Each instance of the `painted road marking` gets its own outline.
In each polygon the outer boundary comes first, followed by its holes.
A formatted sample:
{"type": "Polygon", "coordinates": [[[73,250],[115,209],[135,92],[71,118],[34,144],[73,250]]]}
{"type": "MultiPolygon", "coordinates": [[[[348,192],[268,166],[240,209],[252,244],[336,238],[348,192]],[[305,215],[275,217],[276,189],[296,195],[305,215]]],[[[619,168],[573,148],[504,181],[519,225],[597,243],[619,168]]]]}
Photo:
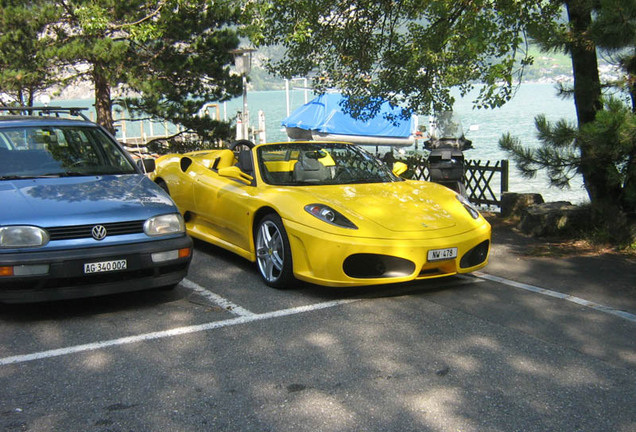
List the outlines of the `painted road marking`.
{"type": "MultiPolygon", "coordinates": [[[[235,318],[231,319],[198,325],[181,327],[163,331],[154,332],[110,340],[91,343],[22,355],[0,358],[0,366],[15,364],[61,356],[77,353],[98,350],[114,346],[118,346],[188,334],[244,324],[252,322],[304,313],[329,308],[360,301],[360,299],[344,299],[297,307],[260,314],[251,313],[244,313],[235,318]]],[[[219,296],[213,295],[225,304],[232,303],[219,296]]],[[[245,311],[245,309],[239,308],[240,310],[245,311]]]]}
{"type": "Polygon", "coordinates": [[[256,315],[252,312],[220,296],[197,284],[187,279],[181,280],[181,285],[194,291],[212,302],[218,306],[238,316],[248,317],[256,315]]]}
{"type": "Polygon", "coordinates": [[[478,271],[471,273],[478,278],[487,280],[503,284],[517,288],[544,295],[564,300],[590,308],[594,310],[613,315],[627,320],[632,322],[636,322],[636,315],[593,302],[577,297],[565,294],[539,287],[523,283],[510,280],[478,271]]]}
{"type": "MultiPolygon", "coordinates": [[[[244,324],[252,322],[304,313],[338,306],[364,300],[364,298],[336,300],[258,314],[251,312],[189,280],[185,279],[180,284],[205,297],[217,305],[236,315],[236,318],[192,326],[188,326],[115,339],[50,350],[34,353],[0,358],[0,366],[15,364],[102,349],[114,346],[118,346],[159,339],[194,333],[244,324]]],[[[623,311],[618,310],[573,296],[518,282],[480,272],[475,272],[471,274],[479,279],[491,281],[572,302],[631,321],[636,323],[636,315],[623,311]]],[[[460,279],[468,280],[473,278],[461,275],[460,279]]]]}

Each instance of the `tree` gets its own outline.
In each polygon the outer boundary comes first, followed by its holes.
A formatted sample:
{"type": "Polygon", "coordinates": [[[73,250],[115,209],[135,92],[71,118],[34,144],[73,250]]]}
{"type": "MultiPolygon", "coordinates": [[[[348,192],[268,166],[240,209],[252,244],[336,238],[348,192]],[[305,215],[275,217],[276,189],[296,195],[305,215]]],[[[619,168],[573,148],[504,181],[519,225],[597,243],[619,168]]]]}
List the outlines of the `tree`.
{"type": "Polygon", "coordinates": [[[636,24],[636,3],[616,0],[567,0],[565,4],[568,14],[568,24],[553,23],[552,30],[534,34],[545,50],[562,50],[572,57],[574,84],[570,91],[573,95],[577,114],[578,125],[573,126],[561,121],[553,125],[540,116],[536,120],[541,146],[537,148],[525,148],[516,138],[506,135],[500,141],[500,146],[510,152],[524,175],[531,177],[540,169],[546,169],[552,184],[561,187],[568,187],[573,173],[581,173],[591,202],[595,222],[606,229],[614,239],[630,241],[626,215],[636,211],[636,143],[634,129],[635,120],[633,111],[636,106],[634,87],[636,80],[636,24]],[[625,79],[612,85],[622,87],[631,99],[631,109],[617,98],[606,98],[604,105],[597,61],[597,48],[603,48],[617,55],[619,64],[625,72],[625,79]]]}
{"type": "MultiPolygon", "coordinates": [[[[391,0],[275,0],[264,3],[250,3],[248,33],[255,43],[280,44],[287,50],[283,61],[270,63],[271,70],[285,77],[313,74],[314,87],[320,92],[335,86],[353,97],[346,108],[355,116],[372,116],[377,109],[377,104],[366,110],[362,108],[376,96],[417,112],[429,113],[452,107],[451,88],[456,87],[464,95],[479,82],[480,90],[474,106],[490,108],[499,106],[509,100],[522,77],[524,67],[533,61],[526,48],[531,35],[546,49],[563,49],[571,56],[574,81],[572,90],[578,122],[574,128],[555,128],[538,118],[538,122],[548,144],[536,154],[510,139],[506,148],[512,152],[522,168],[547,168],[556,184],[564,186],[573,172],[582,173],[597,221],[608,221],[607,215],[617,215],[613,221],[634,209],[627,197],[633,195],[635,162],[633,141],[612,141],[618,132],[622,137],[630,137],[629,126],[616,126],[609,135],[598,134],[604,125],[590,126],[603,109],[602,88],[599,76],[596,47],[600,45],[619,57],[628,77],[625,82],[633,98],[636,83],[635,22],[636,5],[634,1],[614,0],[540,0],[532,2],[509,0],[407,0],[398,2],[391,0]],[[603,152],[611,152],[612,158],[600,153],[598,141],[603,139],[603,152]]],[[[634,120],[622,110],[615,110],[616,102],[608,102],[614,116],[629,125],[634,120]]]]}
{"type": "Polygon", "coordinates": [[[475,104],[480,107],[497,107],[509,100],[523,71],[522,66],[532,61],[526,50],[525,28],[544,25],[558,16],[559,8],[549,1],[525,2],[506,0],[402,0],[275,0],[268,2],[249,2],[247,32],[256,44],[280,44],[287,50],[282,61],[269,63],[270,70],[284,77],[313,75],[313,87],[320,92],[334,87],[353,97],[348,110],[358,117],[373,116],[384,99],[416,112],[429,113],[453,107],[451,88],[458,87],[464,96],[477,83],[484,83],[475,104]],[[371,102],[368,110],[362,109],[371,102]]]}
{"type": "Polygon", "coordinates": [[[240,94],[242,90],[241,76],[231,74],[229,65],[233,63],[233,55],[229,52],[238,46],[239,41],[236,31],[228,26],[237,22],[239,18],[239,11],[232,2],[213,2],[198,0],[181,3],[177,9],[164,7],[156,23],[156,32],[161,34],[135,44],[134,50],[138,60],[127,67],[127,87],[132,97],[126,98],[126,106],[181,125],[207,139],[229,137],[232,132],[228,123],[197,115],[206,102],[223,101],[240,94]]]}
{"type": "Polygon", "coordinates": [[[94,84],[97,122],[113,132],[113,89],[125,95],[130,108],[144,111],[156,117],[199,130],[227,132],[228,127],[210,119],[194,119],[203,102],[227,99],[240,93],[240,78],[230,75],[232,57],[228,51],[238,46],[238,35],[230,27],[238,19],[238,12],[231,1],[212,2],[204,0],[131,0],[124,2],[116,0],[51,0],[59,14],[50,28],[57,43],[54,54],[69,83],[88,80],[94,84]]]}
{"type": "Polygon", "coordinates": [[[32,106],[37,92],[43,92],[54,84],[53,64],[46,51],[54,41],[46,32],[46,28],[54,15],[54,10],[41,2],[24,2],[20,0],[2,0],[0,4],[0,92],[5,94],[14,104],[32,106]]]}

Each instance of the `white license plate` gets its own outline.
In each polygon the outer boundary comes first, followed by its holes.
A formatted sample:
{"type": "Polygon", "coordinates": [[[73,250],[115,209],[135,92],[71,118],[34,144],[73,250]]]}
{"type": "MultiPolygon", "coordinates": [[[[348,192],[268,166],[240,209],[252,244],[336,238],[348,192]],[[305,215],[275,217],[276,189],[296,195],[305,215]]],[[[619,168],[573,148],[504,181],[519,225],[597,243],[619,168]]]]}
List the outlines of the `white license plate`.
{"type": "Polygon", "coordinates": [[[127,267],[127,260],[114,260],[110,261],[106,261],[93,263],[84,263],[84,273],[86,274],[106,272],[125,270],[127,267]]]}
{"type": "Polygon", "coordinates": [[[459,250],[455,247],[451,248],[439,249],[433,250],[429,250],[427,255],[428,261],[436,261],[453,259],[457,257],[458,251],[459,250]]]}

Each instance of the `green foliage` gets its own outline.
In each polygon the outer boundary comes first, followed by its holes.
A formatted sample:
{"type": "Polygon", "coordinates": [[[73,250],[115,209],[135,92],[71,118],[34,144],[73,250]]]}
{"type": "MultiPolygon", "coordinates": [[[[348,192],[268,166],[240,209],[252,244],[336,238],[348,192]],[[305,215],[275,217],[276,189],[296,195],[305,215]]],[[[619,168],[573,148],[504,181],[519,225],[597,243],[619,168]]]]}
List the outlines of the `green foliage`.
{"type": "Polygon", "coordinates": [[[552,184],[559,187],[567,187],[573,174],[581,173],[591,202],[592,214],[597,230],[622,243],[633,243],[636,236],[627,216],[636,212],[636,133],[634,129],[636,101],[636,2],[616,0],[571,0],[566,2],[567,22],[557,20],[542,28],[531,28],[532,34],[544,50],[566,52],[572,59],[574,82],[573,89],[561,88],[562,94],[573,94],[577,112],[578,125],[569,125],[564,120],[551,125],[541,116],[536,119],[540,148],[524,148],[517,138],[506,135],[500,141],[500,147],[510,153],[524,175],[531,176],[539,169],[546,170],[552,184]],[[608,98],[602,103],[601,84],[596,55],[597,48],[613,55],[625,74],[625,79],[603,85],[620,89],[628,95],[628,99],[608,98]],[[631,98],[631,108],[624,103],[631,98]]]}
{"type": "Polygon", "coordinates": [[[30,2],[3,0],[0,14],[0,91],[17,94],[32,93],[52,86],[54,78],[62,87],[89,80],[94,83],[97,121],[112,131],[112,90],[132,110],[143,112],[157,119],[170,121],[208,138],[212,135],[227,134],[230,126],[207,118],[195,118],[204,103],[225,100],[241,92],[241,78],[231,74],[232,55],[228,51],[237,47],[239,40],[235,28],[240,11],[234,1],[182,0],[40,0],[30,2]]]}
{"type": "Polygon", "coordinates": [[[9,96],[11,102],[17,105],[32,105],[36,94],[45,90],[54,83],[55,79],[52,75],[53,62],[47,51],[53,43],[51,36],[44,31],[54,15],[54,9],[45,2],[38,1],[26,2],[19,0],[3,0],[0,7],[0,93],[4,93],[9,96]]]}
{"type": "Polygon", "coordinates": [[[363,118],[373,116],[380,106],[377,97],[422,113],[445,110],[454,104],[449,88],[458,87],[464,95],[478,82],[484,84],[474,104],[479,107],[498,107],[512,96],[514,87],[521,74],[518,64],[531,64],[532,58],[527,55],[524,31],[527,26],[549,22],[558,15],[560,6],[548,1],[522,2],[503,0],[478,0],[469,2],[449,0],[408,0],[397,2],[390,0],[359,0],[353,1],[331,0],[275,0],[266,3],[249,2],[246,10],[247,22],[246,32],[257,45],[282,45],[286,51],[283,60],[270,62],[268,69],[284,77],[313,75],[313,85],[317,92],[337,88],[358,99],[372,103],[366,112],[360,112],[360,102],[349,107],[353,115],[363,118]]]}
{"type": "Polygon", "coordinates": [[[136,43],[136,60],[127,65],[127,86],[130,90],[130,96],[123,101],[129,109],[143,112],[155,117],[171,121],[197,133],[206,139],[228,138],[231,132],[228,124],[197,115],[202,106],[209,102],[227,100],[241,93],[242,85],[240,76],[232,75],[229,65],[233,63],[233,57],[230,51],[238,46],[239,41],[236,31],[227,27],[238,20],[238,10],[229,2],[216,2],[213,7],[203,0],[181,2],[178,8],[165,8],[156,20],[156,31],[160,31],[161,38],[136,43]]]}
{"type": "Polygon", "coordinates": [[[163,155],[171,153],[185,153],[195,151],[216,149],[222,147],[221,142],[214,142],[189,135],[177,135],[170,138],[164,138],[151,141],[147,144],[148,150],[152,153],[163,155]]]}
{"type": "Polygon", "coordinates": [[[500,139],[499,144],[501,148],[509,153],[524,176],[533,177],[539,169],[545,171],[552,185],[561,188],[567,188],[573,176],[586,170],[593,173],[586,177],[586,182],[595,181],[593,190],[600,195],[590,194],[597,230],[622,241],[628,229],[626,218],[620,215],[636,212],[636,114],[622,101],[616,98],[608,98],[602,110],[598,111],[595,120],[584,125],[580,128],[563,120],[553,123],[548,122],[543,115],[535,119],[540,147],[532,148],[523,146],[519,139],[507,134],[500,139]]]}
{"type": "Polygon", "coordinates": [[[604,110],[599,111],[594,122],[586,124],[581,128],[580,137],[581,147],[586,148],[590,163],[605,171],[605,177],[607,181],[607,189],[620,191],[618,196],[622,208],[627,211],[632,212],[636,211],[636,115],[620,100],[612,98],[607,101],[604,110]]]}
{"type": "Polygon", "coordinates": [[[540,146],[536,148],[524,147],[518,138],[505,134],[499,141],[499,147],[510,153],[522,175],[528,178],[534,177],[539,170],[546,170],[551,185],[560,188],[568,188],[571,180],[577,174],[580,163],[580,153],[577,147],[576,135],[577,131],[575,126],[563,121],[552,124],[546,120],[545,116],[540,115],[535,118],[535,124],[538,131],[537,136],[540,142],[540,146]]]}

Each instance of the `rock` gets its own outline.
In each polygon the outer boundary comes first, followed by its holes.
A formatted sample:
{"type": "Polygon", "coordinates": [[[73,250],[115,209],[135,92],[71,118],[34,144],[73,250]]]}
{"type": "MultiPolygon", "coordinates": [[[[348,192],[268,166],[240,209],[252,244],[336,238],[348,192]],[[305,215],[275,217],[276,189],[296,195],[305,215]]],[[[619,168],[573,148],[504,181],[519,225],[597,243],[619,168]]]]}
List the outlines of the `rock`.
{"type": "Polygon", "coordinates": [[[505,218],[512,217],[520,217],[524,210],[531,205],[544,203],[542,195],[537,193],[520,193],[506,192],[502,194],[501,203],[501,211],[500,216],[505,218]]]}
{"type": "Polygon", "coordinates": [[[583,229],[589,224],[589,212],[584,208],[573,205],[569,202],[565,201],[558,201],[539,204],[531,205],[522,211],[521,218],[518,228],[523,233],[538,237],[555,236],[566,233],[583,229]]]}

